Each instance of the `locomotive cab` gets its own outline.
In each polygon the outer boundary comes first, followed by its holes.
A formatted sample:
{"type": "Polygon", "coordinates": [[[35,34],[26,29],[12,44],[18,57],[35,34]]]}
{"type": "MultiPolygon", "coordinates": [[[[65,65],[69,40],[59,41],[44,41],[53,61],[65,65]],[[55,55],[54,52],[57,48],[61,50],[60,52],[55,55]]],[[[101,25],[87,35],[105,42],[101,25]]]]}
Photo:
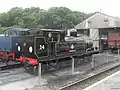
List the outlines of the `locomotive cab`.
{"type": "Polygon", "coordinates": [[[77,30],[75,29],[68,29],[67,32],[67,36],[70,36],[77,37],[77,30]]]}
{"type": "Polygon", "coordinates": [[[46,42],[50,43],[54,42],[65,41],[64,38],[66,34],[66,31],[64,30],[60,30],[46,29],[31,29],[30,31],[29,29],[30,35],[35,36],[41,36],[46,38],[46,42]]]}
{"type": "Polygon", "coordinates": [[[54,32],[48,31],[47,32],[43,32],[43,36],[45,36],[48,43],[54,43],[60,41],[60,36],[58,32],[54,32]]]}

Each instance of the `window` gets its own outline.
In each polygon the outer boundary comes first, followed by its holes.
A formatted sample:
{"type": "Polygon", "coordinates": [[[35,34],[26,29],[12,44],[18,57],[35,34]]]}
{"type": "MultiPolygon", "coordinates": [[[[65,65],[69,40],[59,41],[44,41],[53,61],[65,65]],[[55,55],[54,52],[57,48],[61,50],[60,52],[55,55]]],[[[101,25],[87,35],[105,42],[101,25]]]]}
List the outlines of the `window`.
{"type": "Polygon", "coordinates": [[[47,35],[47,41],[50,42],[58,42],[58,41],[60,38],[59,34],[56,32],[48,32],[47,35]]]}
{"type": "Polygon", "coordinates": [[[104,22],[108,22],[108,19],[106,18],[105,17],[104,22]]]}
{"type": "Polygon", "coordinates": [[[8,31],[5,31],[5,36],[17,36],[17,32],[15,31],[10,30],[12,31],[10,31],[6,30],[8,31]]]}
{"type": "Polygon", "coordinates": [[[28,35],[31,34],[27,31],[21,31],[20,34],[22,36],[28,35]]]}

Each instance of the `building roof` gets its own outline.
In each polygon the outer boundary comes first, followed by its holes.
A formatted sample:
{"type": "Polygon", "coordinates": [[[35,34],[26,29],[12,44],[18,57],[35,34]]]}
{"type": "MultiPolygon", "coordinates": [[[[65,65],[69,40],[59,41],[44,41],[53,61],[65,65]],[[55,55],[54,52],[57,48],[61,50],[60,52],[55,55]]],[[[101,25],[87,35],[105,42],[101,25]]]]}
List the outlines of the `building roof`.
{"type": "Polygon", "coordinates": [[[111,16],[100,12],[96,12],[95,14],[83,21],[75,26],[76,29],[82,29],[95,28],[105,28],[116,27],[120,27],[120,19],[116,17],[111,16]]]}

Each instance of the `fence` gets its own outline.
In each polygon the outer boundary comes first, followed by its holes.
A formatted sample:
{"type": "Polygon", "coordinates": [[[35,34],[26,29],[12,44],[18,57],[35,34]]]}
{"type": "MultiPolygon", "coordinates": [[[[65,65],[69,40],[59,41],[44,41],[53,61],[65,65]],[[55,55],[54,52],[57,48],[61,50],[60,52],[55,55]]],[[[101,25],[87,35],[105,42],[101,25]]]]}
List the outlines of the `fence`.
{"type": "MultiPolygon", "coordinates": [[[[71,67],[69,67],[70,69],[70,74],[72,75],[77,74],[82,72],[85,73],[88,71],[96,69],[96,68],[105,66],[116,62],[119,62],[120,57],[119,54],[120,51],[119,48],[117,54],[113,54],[108,51],[106,51],[103,53],[96,54],[92,55],[92,60],[91,57],[83,58],[79,58],[76,60],[76,58],[72,57],[71,58],[71,67]],[[83,63],[85,64],[76,65],[79,63],[75,61],[80,61],[81,62],[85,61],[86,58],[87,60],[88,61],[90,62],[85,62],[83,63]],[[91,60],[88,60],[89,58],[91,60]]],[[[41,64],[40,62],[38,71],[39,75],[38,73],[39,77],[39,82],[42,78],[41,71],[41,64]]]]}

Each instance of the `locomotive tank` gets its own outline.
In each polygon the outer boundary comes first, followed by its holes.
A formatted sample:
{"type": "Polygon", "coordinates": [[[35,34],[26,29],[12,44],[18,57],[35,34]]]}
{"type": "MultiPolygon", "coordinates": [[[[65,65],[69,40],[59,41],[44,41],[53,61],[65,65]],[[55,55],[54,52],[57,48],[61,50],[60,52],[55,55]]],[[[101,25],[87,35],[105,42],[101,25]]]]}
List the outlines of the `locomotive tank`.
{"type": "Polygon", "coordinates": [[[35,59],[43,57],[48,56],[48,47],[46,46],[48,46],[46,42],[45,43],[45,38],[43,37],[27,36],[23,36],[25,37],[22,37],[18,39],[18,43],[20,43],[19,46],[21,47],[21,51],[23,56],[31,58],[35,58],[35,59]]]}

